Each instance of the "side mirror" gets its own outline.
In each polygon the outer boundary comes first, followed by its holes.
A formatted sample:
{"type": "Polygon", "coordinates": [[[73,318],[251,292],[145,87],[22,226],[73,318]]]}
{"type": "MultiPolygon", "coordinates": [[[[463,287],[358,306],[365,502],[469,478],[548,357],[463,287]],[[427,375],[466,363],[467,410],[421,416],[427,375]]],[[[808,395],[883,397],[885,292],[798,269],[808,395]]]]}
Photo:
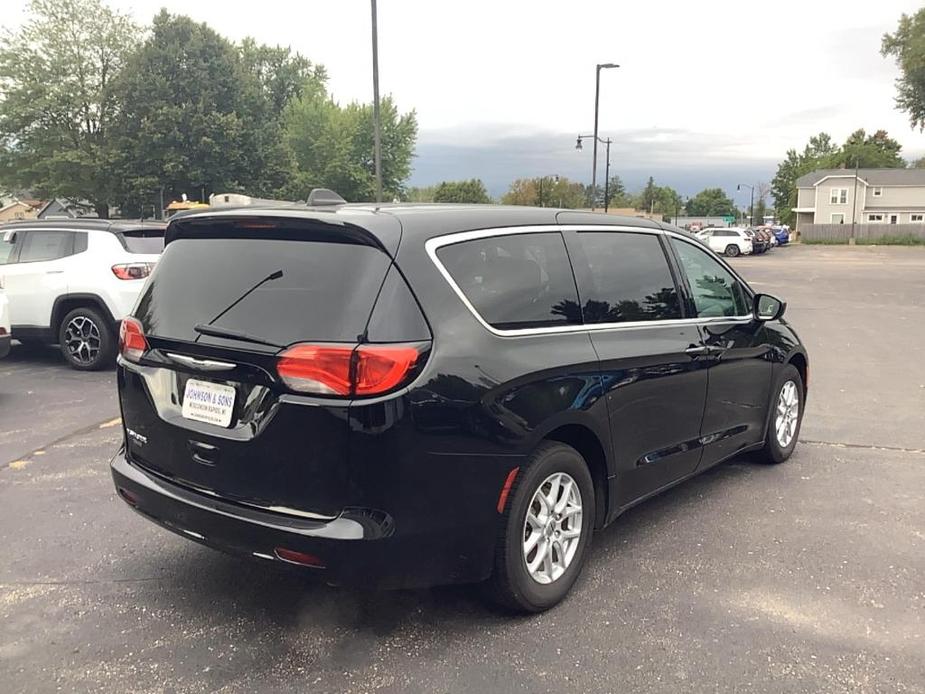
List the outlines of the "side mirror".
{"type": "Polygon", "coordinates": [[[768,294],[756,294],[754,297],[754,303],[753,308],[755,318],[760,321],[765,322],[779,319],[783,315],[786,308],[786,303],[768,294]]]}

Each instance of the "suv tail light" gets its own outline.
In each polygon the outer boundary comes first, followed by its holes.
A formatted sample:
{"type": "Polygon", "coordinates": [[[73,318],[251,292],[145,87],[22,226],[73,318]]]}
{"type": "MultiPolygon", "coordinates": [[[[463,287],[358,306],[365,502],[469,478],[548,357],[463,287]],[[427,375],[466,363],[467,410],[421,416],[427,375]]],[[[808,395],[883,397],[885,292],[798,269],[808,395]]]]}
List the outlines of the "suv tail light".
{"type": "Polygon", "coordinates": [[[131,362],[138,362],[144,354],[148,351],[149,347],[140,322],[133,318],[126,318],[121,321],[120,332],[119,351],[121,356],[125,359],[131,362]]]}
{"type": "Polygon", "coordinates": [[[143,279],[149,276],[154,267],[154,263],[130,263],[128,264],[120,264],[112,266],[111,270],[116,277],[121,280],[132,280],[143,279]]]}
{"type": "Polygon", "coordinates": [[[296,344],[280,354],[277,370],[284,383],[293,390],[306,393],[347,396],[367,396],[385,393],[406,382],[427,346],[422,343],[409,344],[366,344],[362,345],[296,344]]]}

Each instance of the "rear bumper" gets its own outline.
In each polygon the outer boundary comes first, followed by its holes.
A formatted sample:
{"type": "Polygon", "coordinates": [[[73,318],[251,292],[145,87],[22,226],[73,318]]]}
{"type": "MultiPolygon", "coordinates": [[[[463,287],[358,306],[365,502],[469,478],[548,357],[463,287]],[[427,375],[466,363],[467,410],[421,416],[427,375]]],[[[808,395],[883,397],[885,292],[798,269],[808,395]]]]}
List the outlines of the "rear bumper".
{"type": "Polygon", "coordinates": [[[320,559],[324,568],[305,568],[328,583],[381,588],[409,588],[484,580],[490,574],[494,549],[494,533],[488,528],[475,526],[453,533],[426,527],[399,530],[387,512],[356,508],[346,509],[333,520],[316,520],[260,510],[233,503],[177,485],[134,464],[121,451],[111,460],[111,472],[119,496],[141,515],[186,538],[228,553],[273,562],[291,563],[279,558],[277,548],[313,555],[320,559]]]}

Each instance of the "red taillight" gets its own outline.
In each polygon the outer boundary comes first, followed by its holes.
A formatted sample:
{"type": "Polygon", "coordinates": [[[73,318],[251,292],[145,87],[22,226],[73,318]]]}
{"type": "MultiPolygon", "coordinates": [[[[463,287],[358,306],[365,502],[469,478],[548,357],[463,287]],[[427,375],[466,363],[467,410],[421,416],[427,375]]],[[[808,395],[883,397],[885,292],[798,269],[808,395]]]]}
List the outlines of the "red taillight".
{"type": "Polygon", "coordinates": [[[122,357],[127,360],[133,362],[138,362],[144,354],[149,348],[140,322],[133,318],[126,318],[122,320],[120,328],[120,346],[119,350],[122,357]]]}
{"type": "Polygon", "coordinates": [[[333,395],[349,395],[351,391],[351,365],[354,346],[331,346],[299,344],[284,351],[278,361],[277,370],[283,381],[292,389],[297,391],[333,395]]]}
{"type": "Polygon", "coordinates": [[[134,280],[146,278],[151,272],[154,266],[153,263],[131,263],[129,264],[121,264],[112,266],[111,270],[116,277],[121,280],[134,280]]]}
{"type": "Polygon", "coordinates": [[[406,378],[415,365],[421,353],[420,345],[327,345],[297,344],[281,354],[277,367],[278,373],[287,386],[299,392],[346,396],[355,395],[368,396],[386,392],[400,385],[406,378]]]}
{"type": "Polygon", "coordinates": [[[276,547],[274,551],[278,558],[287,562],[293,563],[314,568],[325,568],[324,562],[318,557],[311,554],[288,549],[280,547],[276,547]]]}
{"type": "Polygon", "coordinates": [[[402,383],[421,355],[418,347],[407,345],[360,345],[357,350],[357,362],[355,382],[355,395],[371,395],[389,391],[402,383]]]}

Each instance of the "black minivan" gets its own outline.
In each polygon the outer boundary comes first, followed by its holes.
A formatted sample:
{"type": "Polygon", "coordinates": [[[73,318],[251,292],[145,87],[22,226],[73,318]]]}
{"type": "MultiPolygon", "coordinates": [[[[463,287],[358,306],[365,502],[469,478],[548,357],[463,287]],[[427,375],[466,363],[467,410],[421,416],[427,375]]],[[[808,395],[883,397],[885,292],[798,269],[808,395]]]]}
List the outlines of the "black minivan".
{"type": "Polygon", "coordinates": [[[111,463],[117,493],[136,511],[177,534],[228,552],[305,567],[329,583],[406,587],[487,580],[500,602],[525,612],[547,609],[567,595],[586,558],[593,533],[642,500],[747,450],[772,463],[788,459],[796,444],[807,391],[808,359],[777,298],[753,292],[734,270],[685,231],[651,221],[561,210],[490,206],[340,204],[320,206],[294,205],[201,212],[170,221],[164,253],[121,332],[118,378],[126,446],[111,463]]]}

